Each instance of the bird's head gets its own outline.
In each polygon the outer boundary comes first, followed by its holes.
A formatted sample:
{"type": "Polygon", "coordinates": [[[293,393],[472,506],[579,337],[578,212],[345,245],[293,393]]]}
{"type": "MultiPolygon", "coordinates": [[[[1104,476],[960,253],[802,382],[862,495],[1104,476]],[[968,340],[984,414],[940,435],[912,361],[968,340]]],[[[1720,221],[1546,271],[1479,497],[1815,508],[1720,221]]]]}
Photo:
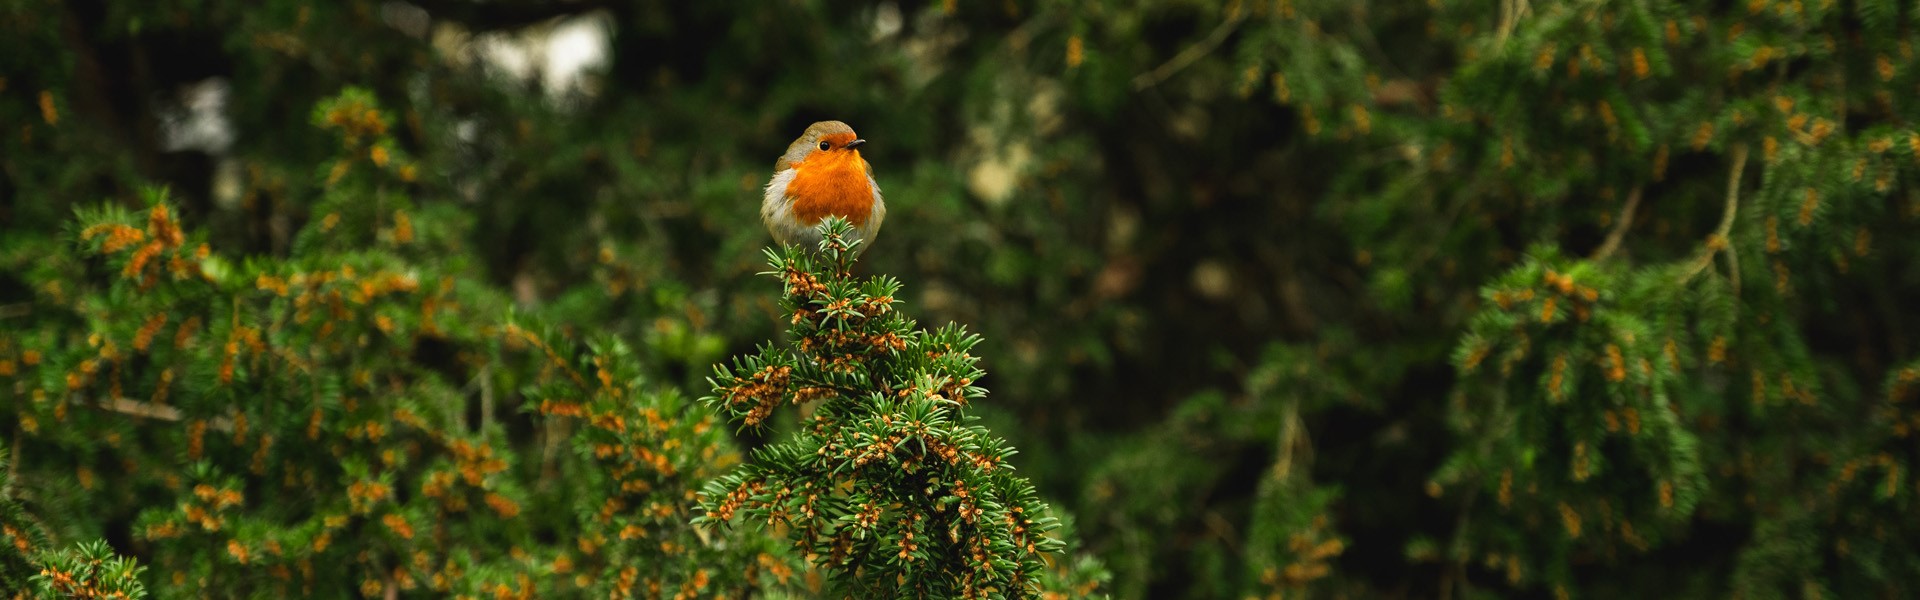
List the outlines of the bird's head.
{"type": "Polygon", "coordinates": [[[819,162],[841,162],[848,161],[861,162],[858,149],[867,142],[859,137],[851,127],[841,121],[821,121],[810,125],[801,136],[792,143],[776,168],[781,169],[819,162]]]}

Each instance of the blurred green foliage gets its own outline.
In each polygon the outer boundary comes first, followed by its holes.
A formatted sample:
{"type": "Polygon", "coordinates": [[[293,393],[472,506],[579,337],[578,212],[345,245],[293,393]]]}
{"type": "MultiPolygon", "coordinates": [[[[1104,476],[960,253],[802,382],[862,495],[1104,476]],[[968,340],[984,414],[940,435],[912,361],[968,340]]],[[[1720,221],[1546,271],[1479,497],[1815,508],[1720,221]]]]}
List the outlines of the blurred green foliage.
{"type": "Polygon", "coordinates": [[[993,400],[977,404],[980,422],[1023,452],[1010,460],[1073,527],[1082,554],[1059,557],[1117,597],[1628,595],[1874,597],[1914,593],[1920,373],[1910,306],[1920,303],[1920,145],[1915,6],[1891,0],[1368,2],[1332,1],[655,2],[472,0],[289,2],[0,0],[0,421],[23,518],[57,548],[99,538],[139,560],[154,596],[610,591],[635,582],[634,594],[818,593],[820,574],[772,535],[694,527],[696,489],[798,423],[776,416],[772,432],[732,431],[690,398],[721,358],[748,353],[789,324],[763,279],[757,205],[769,162],[809,121],[840,118],[859,130],[892,212],[858,270],[901,280],[905,311],[976,332],[993,400]],[[575,87],[514,70],[497,48],[582,25],[606,32],[606,60],[575,87]],[[353,548],[354,560],[325,560],[317,539],[353,548]]]}

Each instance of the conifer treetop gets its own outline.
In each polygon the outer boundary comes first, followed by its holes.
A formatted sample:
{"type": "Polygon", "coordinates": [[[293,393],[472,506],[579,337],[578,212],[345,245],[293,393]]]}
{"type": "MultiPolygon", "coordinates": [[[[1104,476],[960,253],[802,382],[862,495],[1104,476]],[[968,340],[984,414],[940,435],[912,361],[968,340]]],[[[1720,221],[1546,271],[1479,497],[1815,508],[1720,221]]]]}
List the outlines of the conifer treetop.
{"type": "Polygon", "coordinates": [[[865,597],[1028,597],[1038,594],[1048,563],[1043,556],[1062,549],[1062,542],[1049,534],[1059,525],[1030,483],[1011,472],[1012,448],[973,421],[965,408],[986,393],[977,383],[984,374],[971,350],[981,339],[955,324],[927,331],[896,309],[901,283],[885,276],[858,280],[850,272],[857,249],[846,221],[833,218],[819,225],[824,237],[816,251],[794,248],[768,253],[773,274],[783,281],[782,307],[790,316],[790,341],[716,367],[707,404],[741,427],[762,428],[779,405],[819,403],[791,437],[757,451],[748,465],[709,484],[701,500],[704,523],[752,522],[782,531],[829,576],[835,589],[865,597]]]}

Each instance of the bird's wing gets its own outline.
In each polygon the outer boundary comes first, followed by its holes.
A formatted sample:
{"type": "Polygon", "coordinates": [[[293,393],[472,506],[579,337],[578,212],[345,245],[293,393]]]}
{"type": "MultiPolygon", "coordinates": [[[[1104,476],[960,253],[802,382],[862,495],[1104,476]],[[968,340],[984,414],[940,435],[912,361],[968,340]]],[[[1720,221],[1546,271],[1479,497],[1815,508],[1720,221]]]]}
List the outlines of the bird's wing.
{"type": "Polygon", "coordinates": [[[776,172],[792,168],[794,163],[798,162],[803,157],[808,146],[808,136],[804,134],[790,143],[783,154],[776,161],[775,168],[776,172]]]}

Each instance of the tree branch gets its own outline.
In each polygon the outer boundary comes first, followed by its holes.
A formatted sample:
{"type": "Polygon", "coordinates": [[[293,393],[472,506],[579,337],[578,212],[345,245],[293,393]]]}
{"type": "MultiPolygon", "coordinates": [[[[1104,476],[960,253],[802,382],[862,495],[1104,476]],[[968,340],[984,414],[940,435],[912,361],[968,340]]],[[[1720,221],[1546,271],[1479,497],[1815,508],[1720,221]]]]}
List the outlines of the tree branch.
{"type": "Polygon", "coordinates": [[[1686,283],[1712,263],[1712,259],[1716,252],[1723,249],[1729,253],[1731,262],[1737,266],[1737,256],[1733,256],[1733,249],[1727,238],[1729,234],[1737,212],[1740,184],[1748,158],[1748,148],[1743,142],[1734,146],[1732,151],[1733,167],[1730,173],[1722,218],[1716,230],[1707,239],[1704,246],[1690,269],[1681,277],[1681,283],[1686,283]]]}
{"type": "Polygon", "coordinates": [[[1499,44],[1503,46],[1517,25],[1521,17],[1531,9],[1526,0],[1502,0],[1501,5],[1500,20],[1497,27],[1497,39],[1499,44]]]}
{"type": "Polygon", "coordinates": [[[1137,75],[1132,81],[1132,87],[1136,92],[1155,86],[1214,50],[1231,34],[1244,19],[1244,10],[1232,14],[1200,42],[1185,49],[1174,57],[1153,70],[1137,75]]]}
{"type": "Polygon", "coordinates": [[[1630,193],[1625,205],[1604,242],[1591,256],[1589,260],[1597,262],[1604,260],[1617,250],[1634,217],[1637,206],[1642,197],[1643,188],[1636,186],[1630,193]]]}
{"type": "Polygon", "coordinates": [[[1293,463],[1294,447],[1298,433],[1298,397],[1289,398],[1282,417],[1282,427],[1279,438],[1278,454],[1273,469],[1273,476],[1279,483],[1284,483],[1291,478],[1293,463]]]}
{"type": "MultiPolygon", "coordinates": [[[[158,405],[128,398],[101,399],[98,405],[105,410],[131,416],[170,422],[179,422],[184,418],[181,412],[176,406],[158,405]]],[[[228,417],[216,417],[208,420],[208,426],[214,430],[229,433],[233,431],[234,421],[228,417]]]]}

